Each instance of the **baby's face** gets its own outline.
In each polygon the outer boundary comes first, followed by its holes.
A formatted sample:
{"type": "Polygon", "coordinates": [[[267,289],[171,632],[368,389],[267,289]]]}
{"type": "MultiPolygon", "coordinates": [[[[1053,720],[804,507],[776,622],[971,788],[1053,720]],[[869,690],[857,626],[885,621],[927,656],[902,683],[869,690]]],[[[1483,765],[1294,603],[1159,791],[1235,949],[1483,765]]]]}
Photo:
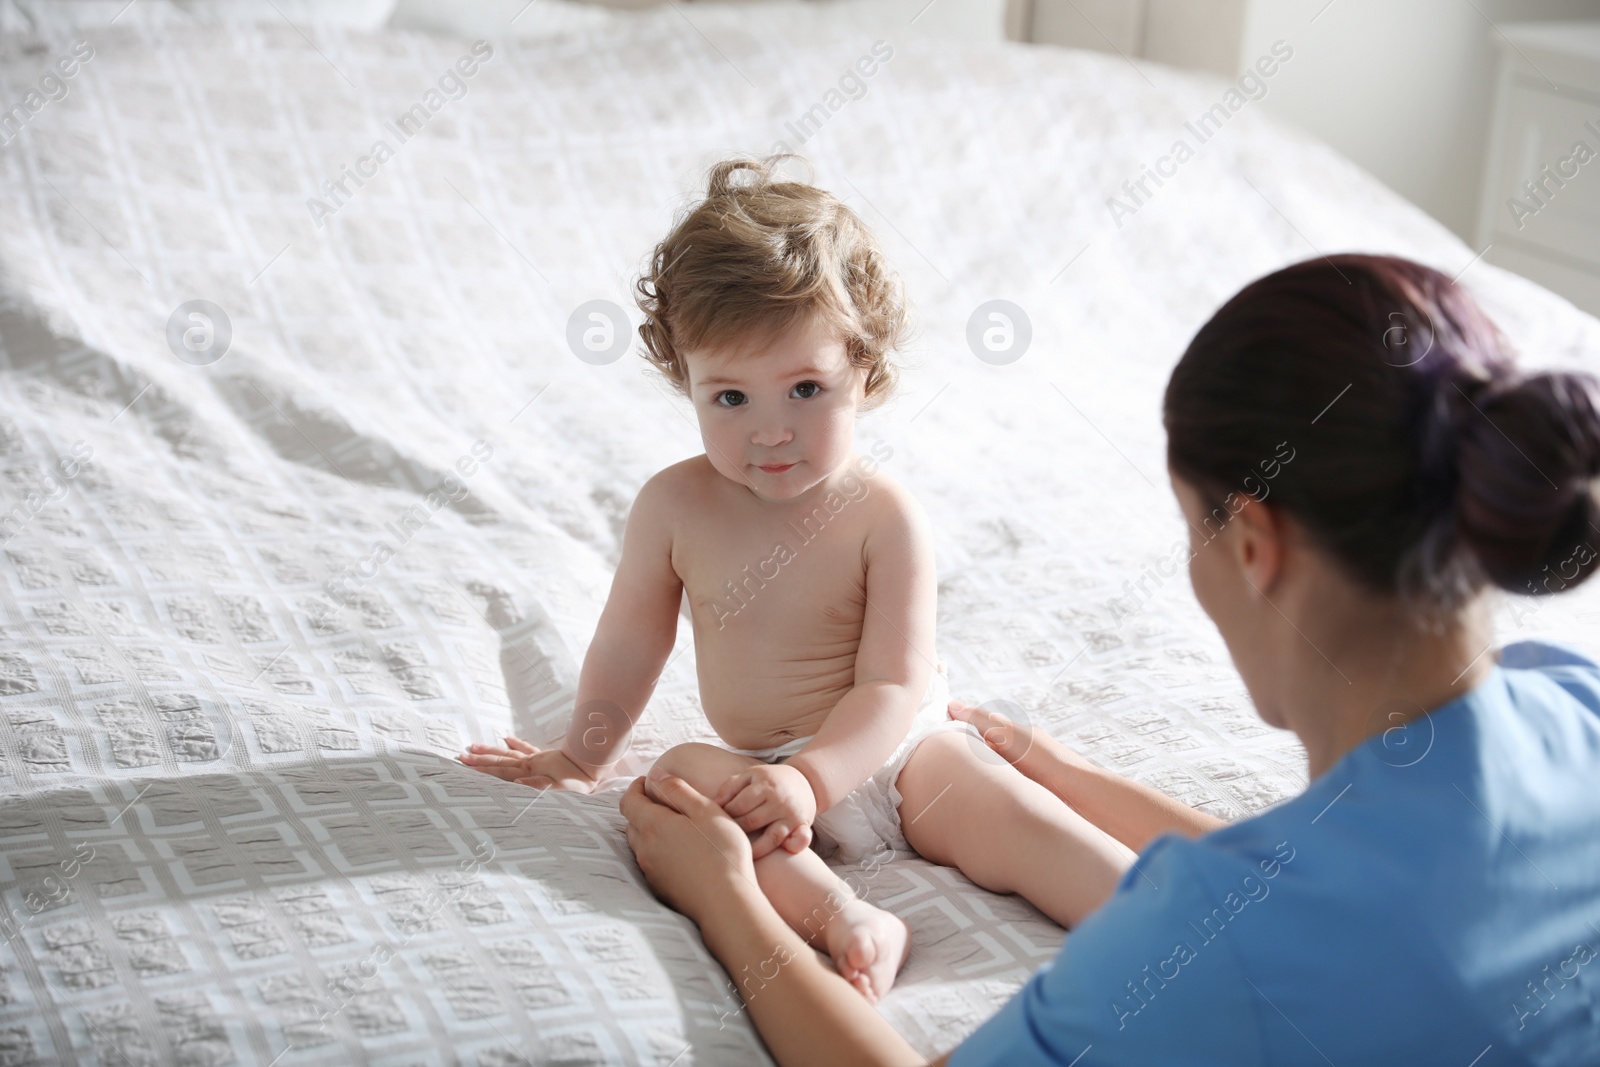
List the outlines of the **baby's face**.
{"type": "Polygon", "coordinates": [[[746,487],[762,499],[778,502],[795,499],[825,480],[849,458],[853,444],[854,421],[864,394],[864,372],[849,363],[844,343],[816,316],[775,334],[742,340],[714,351],[685,353],[691,394],[708,457],[722,475],[746,487]]]}

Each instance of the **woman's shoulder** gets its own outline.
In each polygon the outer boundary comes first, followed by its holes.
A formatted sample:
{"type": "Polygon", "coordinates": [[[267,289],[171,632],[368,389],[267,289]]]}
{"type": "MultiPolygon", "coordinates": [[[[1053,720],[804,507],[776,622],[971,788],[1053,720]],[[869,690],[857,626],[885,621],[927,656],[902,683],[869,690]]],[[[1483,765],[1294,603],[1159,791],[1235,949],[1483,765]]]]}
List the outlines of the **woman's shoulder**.
{"type": "Polygon", "coordinates": [[[1504,685],[1500,693],[1504,714],[1483,716],[1481,761],[1486,770],[1509,760],[1514,764],[1506,768],[1512,778],[1532,775],[1553,782],[1571,779],[1574,787],[1587,797],[1595,797],[1584,781],[1592,783],[1600,772],[1600,664],[1575,648],[1550,642],[1523,641],[1508,645],[1500,651],[1499,666],[1504,685]]]}
{"type": "Polygon", "coordinates": [[[1600,665],[1589,656],[1575,647],[1546,640],[1526,640],[1507,644],[1501,648],[1498,658],[1500,665],[1507,669],[1540,669],[1561,667],[1585,670],[1592,674],[1600,674],[1600,665]]]}
{"type": "Polygon", "coordinates": [[[1557,686],[1592,712],[1600,715],[1600,663],[1575,647],[1543,640],[1528,640],[1508,644],[1499,651],[1498,662],[1513,688],[1523,688],[1538,684],[1535,679],[1544,680],[1557,686]]]}
{"type": "MultiPolygon", "coordinates": [[[[1303,792],[1204,836],[1187,851],[1190,862],[1225,870],[1259,861],[1284,842],[1317,841],[1316,860],[1303,869],[1321,868],[1323,858],[1337,865],[1386,852],[1428,865],[1485,858],[1461,855],[1476,835],[1439,832],[1446,827],[1496,821],[1513,807],[1530,818],[1576,817],[1566,806],[1547,812],[1533,810],[1549,798],[1521,791],[1517,782],[1578,783],[1600,771],[1600,664],[1576,648],[1547,641],[1520,641],[1500,649],[1497,669],[1480,686],[1445,706],[1376,731],[1307,785],[1303,792]]],[[[1493,852],[1492,840],[1475,842],[1493,852]]],[[[1584,819],[1595,817],[1593,804],[1584,819]]]]}

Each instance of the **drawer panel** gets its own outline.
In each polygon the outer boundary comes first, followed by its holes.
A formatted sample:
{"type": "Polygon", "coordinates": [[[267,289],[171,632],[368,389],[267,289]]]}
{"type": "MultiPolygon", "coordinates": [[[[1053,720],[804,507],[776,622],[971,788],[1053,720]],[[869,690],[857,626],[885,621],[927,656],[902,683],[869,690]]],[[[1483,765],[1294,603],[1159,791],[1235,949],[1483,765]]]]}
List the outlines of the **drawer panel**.
{"type": "Polygon", "coordinates": [[[1513,83],[1499,167],[1492,221],[1495,236],[1514,238],[1520,245],[1547,248],[1568,258],[1593,265],[1600,272],[1600,99],[1554,92],[1518,80],[1513,83]]]}

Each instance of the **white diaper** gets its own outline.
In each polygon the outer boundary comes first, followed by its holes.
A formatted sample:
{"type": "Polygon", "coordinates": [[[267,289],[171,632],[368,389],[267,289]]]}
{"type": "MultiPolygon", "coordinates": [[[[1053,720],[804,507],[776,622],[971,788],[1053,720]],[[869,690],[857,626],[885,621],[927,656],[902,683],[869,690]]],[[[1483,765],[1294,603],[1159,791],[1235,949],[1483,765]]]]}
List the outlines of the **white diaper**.
{"type": "MultiPolygon", "coordinates": [[[[930,735],[947,730],[967,731],[981,745],[981,735],[970,724],[948,719],[949,689],[944,663],[931,673],[928,687],[907,735],[877,772],[828,810],[818,815],[813,825],[816,848],[822,854],[850,864],[890,848],[900,852],[913,852],[902,833],[898,809],[903,799],[895,783],[919,743],[930,735]]],[[[764,750],[732,750],[774,764],[801,751],[813,739],[807,736],[764,750]]]]}

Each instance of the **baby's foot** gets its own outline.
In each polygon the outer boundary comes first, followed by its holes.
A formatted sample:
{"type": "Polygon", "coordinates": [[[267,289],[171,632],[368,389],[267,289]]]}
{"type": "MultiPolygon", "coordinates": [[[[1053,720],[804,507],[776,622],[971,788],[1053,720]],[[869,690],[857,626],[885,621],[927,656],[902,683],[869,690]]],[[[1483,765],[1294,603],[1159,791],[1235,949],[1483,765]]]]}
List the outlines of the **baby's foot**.
{"type": "Polygon", "coordinates": [[[849,901],[828,925],[826,939],[828,950],[838,972],[865,996],[870,1003],[875,1003],[889,991],[909,952],[909,931],[905,923],[893,914],[857,899],[849,901]]]}

